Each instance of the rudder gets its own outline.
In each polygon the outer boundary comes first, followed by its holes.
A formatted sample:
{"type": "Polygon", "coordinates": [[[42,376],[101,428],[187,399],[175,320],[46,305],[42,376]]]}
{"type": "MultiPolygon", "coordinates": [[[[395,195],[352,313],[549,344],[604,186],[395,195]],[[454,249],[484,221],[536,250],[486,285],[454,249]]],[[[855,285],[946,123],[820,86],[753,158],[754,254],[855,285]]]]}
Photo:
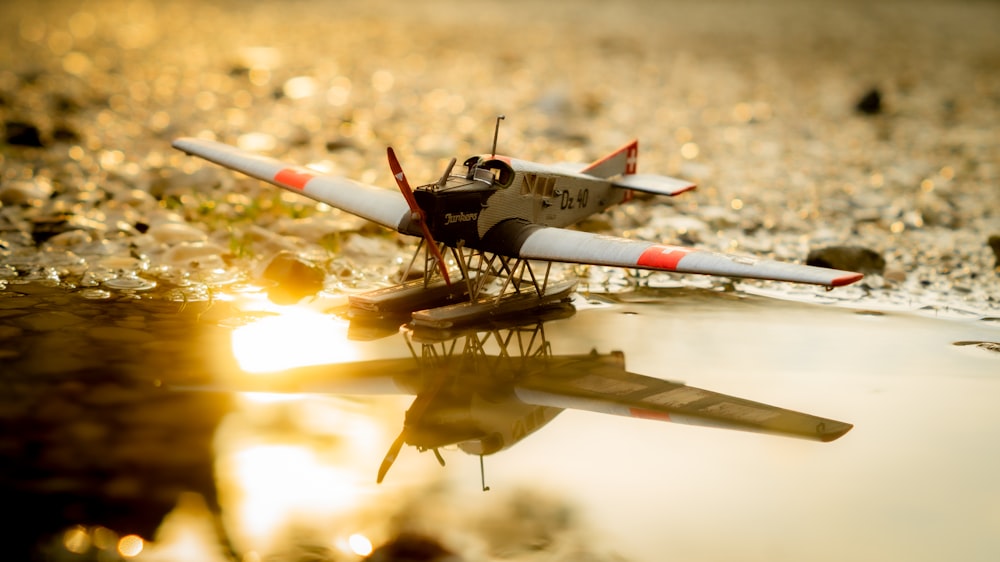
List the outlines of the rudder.
{"type": "Polygon", "coordinates": [[[582,170],[582,173],[601,178],[609,178],[613,176],[636,174],[638,151],[638,140],[635,139],[613,152],[595,161],[582,170]]]}

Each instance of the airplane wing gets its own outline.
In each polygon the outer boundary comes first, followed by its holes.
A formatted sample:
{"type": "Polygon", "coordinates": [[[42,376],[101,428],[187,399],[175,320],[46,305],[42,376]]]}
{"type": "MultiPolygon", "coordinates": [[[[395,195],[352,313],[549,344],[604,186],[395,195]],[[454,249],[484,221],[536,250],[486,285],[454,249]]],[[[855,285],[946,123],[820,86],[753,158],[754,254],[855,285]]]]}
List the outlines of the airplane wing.
{"type": "Polygon", "coordinates": [[[406,201],[398,192],[361,183],[350,179],[322,174],[318,171],[303,167],[283,163],[275,159],[247,152],[232,146],[213,141],[191,138],[183,138],[173,141],[172,147],[272,184],[292,192],[300,194],[400,232],[404,225],[409,223],[410,210],[406,201]]]}
{"type": "Polygon", "coordinates": [[[689,247],[675,246],[558,228],[523,225],[504,225],[508,228],[521,229],[518,235],[511,237],[508,230],[508,239],[520,241],[520,245],[511,252],[518,257],[528,259],[686,273],[795,282],[835,287],[846,285],[862,279],[863,275],[859,273],[701,250],[689,247]]]}
{"type": "Polygon", "coordinates": [[[702,389],[629,372],[612,364],[592,362],[589,366],[571,370],[549,370],[527,375],[518,380],[515,389],[516,397],[525,402],[541,406],[583,410],[630,417],[782,435],[827,442],[837,439],[847,433],[854,425],[702,389]]]}
{"type": "Polygon", "coordinates": [[[421,374],[420,365],[411,357],[392,359],[380,359],[365,361],[314,365],[288,368],[276,373],[248,373],[234,372],[211,382],[171,385],[171,389],[178,391],[190,391],[232,393],[238,392],[294,395],[305,394],[323,394],[353,396],[376,395],[414,395],[423,390],[425,381],[421,374]]]}

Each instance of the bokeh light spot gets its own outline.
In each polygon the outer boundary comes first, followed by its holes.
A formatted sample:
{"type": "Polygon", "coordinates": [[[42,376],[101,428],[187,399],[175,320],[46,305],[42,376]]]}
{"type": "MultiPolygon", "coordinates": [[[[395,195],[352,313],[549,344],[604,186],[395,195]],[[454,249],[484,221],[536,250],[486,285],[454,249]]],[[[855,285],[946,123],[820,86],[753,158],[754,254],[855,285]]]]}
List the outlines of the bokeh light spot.
{"type": "Polygon", "coordinates": [[[135,557],[142,553],[144,546],[144,542],[142,538],[133,534],[121,538],[118,543],[118,552],[122,557],[129,558],[135,557]]]}
{"type": "Polygon", "coordinates": [[[83,554],[91,547],[91,541],[90,536],[82,526],[76,526],[64,532],[63,539],[63,545],[67,551],[76,554],[83,554]]]}

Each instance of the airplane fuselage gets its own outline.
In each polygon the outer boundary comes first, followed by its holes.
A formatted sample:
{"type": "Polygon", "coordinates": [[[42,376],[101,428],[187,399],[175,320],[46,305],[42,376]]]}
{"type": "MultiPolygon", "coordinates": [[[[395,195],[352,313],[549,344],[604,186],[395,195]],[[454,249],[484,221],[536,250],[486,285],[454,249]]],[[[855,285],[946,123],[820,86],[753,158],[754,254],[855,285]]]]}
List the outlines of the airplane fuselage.
{"type": "MultiPolygon", "coordinates": [[[[447,176],[444,181],[418,187],[414,191],[415,198],[425,215],[428,226],[436,241],[452,246],[460,246],[502,253],[513,243],[502,227],[510,220],[520,225],[527,223],[541,227],[565,227],[626,200],[629,196],[629,190],[614,187],[609,180],[560,168],[499,156],[472,156],[465,163],[463,173],[447,176]]],[[[415,225],[410,230],[419,235],[415,225]]]]}

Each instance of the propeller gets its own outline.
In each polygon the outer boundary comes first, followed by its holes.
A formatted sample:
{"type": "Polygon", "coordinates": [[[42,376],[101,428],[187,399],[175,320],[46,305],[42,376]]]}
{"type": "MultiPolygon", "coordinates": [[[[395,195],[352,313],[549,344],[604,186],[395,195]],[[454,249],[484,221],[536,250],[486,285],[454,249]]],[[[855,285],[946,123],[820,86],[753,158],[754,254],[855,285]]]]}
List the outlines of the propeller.
{"type": "Polygon", "coordinates": [[[399,188],[411,209],[411,220],[420,225],[425,241],[437,262],[438,267],[446,283],[450,285],[450,277],[443,257],[426,223],[426,217],[423,211],[419,206],[414,196],[413,191],[392,148],[388,146],[387,153],[390,168],[399,188]]]}
{"type": "Polygon", "coordinates": [[[377,483],[381,483],[398,455],[405,441],[406,433],[405,425],[404,428],[396,439],[391,445],[379,468],[377,476],[377,483]]]}
{"type": "MultiPolygon", "coordinates": [[[[424,392],[418,394],[406,413],[402,431],[390,446],[379,468],[377,476],[377,483],[381,483],[396,459],[409,434],[410,428],[417,427],[422,417],[441,389],[442,380],[438,379],[431,382],[424,392]]],[[[444,467],[444,460],[435,447],[434,452],[439,463],[444,467]]]]}

